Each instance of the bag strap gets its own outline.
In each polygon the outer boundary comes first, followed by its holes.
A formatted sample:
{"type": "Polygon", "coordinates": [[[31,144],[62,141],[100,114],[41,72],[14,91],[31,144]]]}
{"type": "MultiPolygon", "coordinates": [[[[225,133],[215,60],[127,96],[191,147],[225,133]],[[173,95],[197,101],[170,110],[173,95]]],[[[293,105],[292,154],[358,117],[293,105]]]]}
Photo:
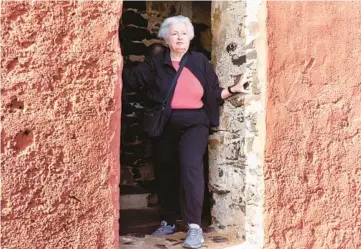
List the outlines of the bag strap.
{"type": "Polygon", "coordinates": [[[183,69],[186,62],[188,58],[188,55],[185,55],[184,58],[182,58],[180,65],[176,73],[176,74],[173,79],[171,85],[169,89],[166,97],[162,103],[162,109],[163,111],[166,105],[170,99],[173,91],[174,91],[176,84],[181,72],[183,69]]]}

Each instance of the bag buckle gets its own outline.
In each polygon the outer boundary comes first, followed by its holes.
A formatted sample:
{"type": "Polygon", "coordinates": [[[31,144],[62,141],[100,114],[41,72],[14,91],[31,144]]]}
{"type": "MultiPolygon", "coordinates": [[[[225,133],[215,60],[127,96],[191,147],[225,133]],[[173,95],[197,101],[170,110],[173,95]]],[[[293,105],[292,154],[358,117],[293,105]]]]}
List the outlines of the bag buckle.
{"type": "Polygon", "coordinates": [[[165,99],[162,103],[162,111],[164,111],[166,106],[167,101],[166,103],[165,99]]]}

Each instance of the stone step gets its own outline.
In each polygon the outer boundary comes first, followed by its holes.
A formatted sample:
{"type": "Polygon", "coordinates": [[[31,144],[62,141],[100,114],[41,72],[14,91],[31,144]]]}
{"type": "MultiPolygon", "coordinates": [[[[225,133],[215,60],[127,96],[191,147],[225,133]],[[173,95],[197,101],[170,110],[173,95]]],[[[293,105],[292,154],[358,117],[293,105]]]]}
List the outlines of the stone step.
{"type": "Polygon", "coordinates": [[[150,190],[146,188],[141,187],[137,185],[127,185],[123,184],[121,185],[120,186],[120,195],[124,195],[139,194],[150,194],[150,190]]]}
{"type": "Polygon", "coordinates": [[[142,187],[135,185],[121,185],[120,188],[120,208],[121,210],[126,209],[144,209],[150,206],[154,206],[158,204],[157,196],[156,194],[152,194],[150,188],[142,187]]]}
{"type": "Polygon", "coordinates": [[[159,225],[159,211],[158,207],[151,207],[153,208],[134,209],[130,209],[120,210],[120,235],[131,234],[136,234],[140,235],[151,234],[159,225]]]}
{"type": "Polygon", "coordinates": [[[134,194],[124,195],[120,195],[120,210],[135,209],[144,209],[148,207],[148,199],[150,195],[150,193],[146,193],[144,194],[134,194]]]}

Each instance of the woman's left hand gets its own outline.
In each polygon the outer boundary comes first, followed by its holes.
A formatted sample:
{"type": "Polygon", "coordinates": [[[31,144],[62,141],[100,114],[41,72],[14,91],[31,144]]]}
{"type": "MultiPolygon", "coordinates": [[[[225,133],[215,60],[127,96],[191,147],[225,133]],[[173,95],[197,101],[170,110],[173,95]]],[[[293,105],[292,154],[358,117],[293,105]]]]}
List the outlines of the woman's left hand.
{"type": "Polygon", "coordinates": [[[248,69],[247,68],[245,72],[241,77],[241,78],[238,83],[237,83],[232,87],[232,91],[234,92],[247,94],[251,93],[251,78],[250,80],[251,75],[251,71],[248,69]]]}

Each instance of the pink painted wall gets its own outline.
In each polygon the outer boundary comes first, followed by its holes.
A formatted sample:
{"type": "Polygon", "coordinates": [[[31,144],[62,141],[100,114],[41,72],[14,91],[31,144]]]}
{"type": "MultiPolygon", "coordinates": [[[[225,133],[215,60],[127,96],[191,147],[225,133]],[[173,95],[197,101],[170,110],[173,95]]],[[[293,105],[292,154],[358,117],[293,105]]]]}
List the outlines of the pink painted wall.
{"type": "Polygon", "coordinates": [[[361,248],[361,26],[361,2],[308,2],[286,1],[278,2],[268,1],[268,30],[269,50],[266,159],[265,176],[265,248],[294,249],[310,248],[319,249],[352,249],[361,248]]]}
{"type": "Polygon", "coordinates": [[[1,77],[1,164],[1,248],[118,248],[118,203],[120,114],[120,72],[121,62],[117,34],[121,8],[121,2],[87,2],[83,3],[31,1],[27,2],[3,2],[1,6],[2,46],[1,77]]]}

